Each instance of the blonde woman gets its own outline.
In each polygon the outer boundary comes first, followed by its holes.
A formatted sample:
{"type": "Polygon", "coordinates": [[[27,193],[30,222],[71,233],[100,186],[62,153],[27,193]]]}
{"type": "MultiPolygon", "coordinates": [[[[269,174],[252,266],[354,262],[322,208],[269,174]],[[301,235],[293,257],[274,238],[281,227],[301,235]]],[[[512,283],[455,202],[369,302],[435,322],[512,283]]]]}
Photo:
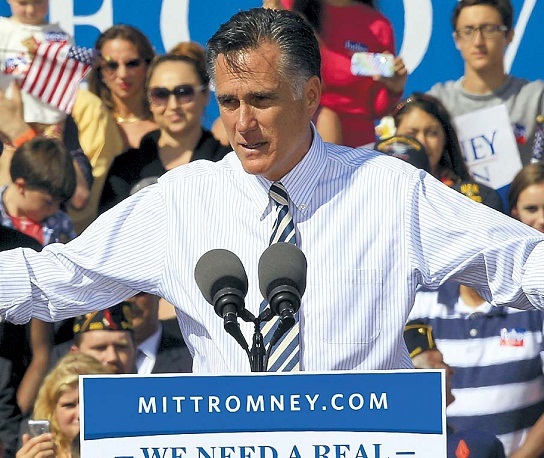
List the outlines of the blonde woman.
{"type": "Polygon", "coordinates": [[[44,380],[37,397],[32,418],[42,420],[49,420],[51,432],[32,438],[27,434],[23,434],[23,445],[16,455],[17,458],[51,457],[62,458],[72,458],[72,441],[79,435],[79,394],[78,387],[79,375],[112,373],[109,369],[92,357],[82,353],[70,353],[61,359],[44,380]]]}

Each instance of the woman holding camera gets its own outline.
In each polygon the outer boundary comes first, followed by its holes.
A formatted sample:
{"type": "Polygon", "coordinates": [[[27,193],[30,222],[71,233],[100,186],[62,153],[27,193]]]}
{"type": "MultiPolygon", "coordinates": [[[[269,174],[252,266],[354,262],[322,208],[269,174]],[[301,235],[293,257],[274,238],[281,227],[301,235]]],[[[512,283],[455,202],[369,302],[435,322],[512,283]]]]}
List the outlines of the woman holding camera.
{"type": "Polygon", "coordinates": [[[17,453],[15,458],[32,458],[36,457],[43,458],[51,457],[60,458],[72,458],[72,442],[79,434],[80,429],[79,416],[79,393],[78,389],[79,375],[98,374],[110,373],[110,370],[92,357],[82,353],[69,353],[61,359],[44,380],[37,397],[32,417],[35,420],[42,420],[44,425],[49,426],[50,431],[32,437],[28,434],[23,434],[23,445],[17,453]]]}

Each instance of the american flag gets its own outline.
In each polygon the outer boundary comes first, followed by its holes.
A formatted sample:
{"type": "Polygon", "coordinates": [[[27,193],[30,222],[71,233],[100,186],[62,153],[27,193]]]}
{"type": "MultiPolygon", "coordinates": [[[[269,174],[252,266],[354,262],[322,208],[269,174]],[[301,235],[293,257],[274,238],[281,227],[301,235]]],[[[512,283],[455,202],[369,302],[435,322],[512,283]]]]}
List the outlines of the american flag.
{"type": "Polygon", "coordinates": [[[94,50],[67,44],[63,42],[41,42],[38,47],[36,54],[24,79],[21,88],[28,93],[45,102],[69,114],[72,109],[75,100],[75,96],[80,82],[91,68],[94,57],[94,50]]]}

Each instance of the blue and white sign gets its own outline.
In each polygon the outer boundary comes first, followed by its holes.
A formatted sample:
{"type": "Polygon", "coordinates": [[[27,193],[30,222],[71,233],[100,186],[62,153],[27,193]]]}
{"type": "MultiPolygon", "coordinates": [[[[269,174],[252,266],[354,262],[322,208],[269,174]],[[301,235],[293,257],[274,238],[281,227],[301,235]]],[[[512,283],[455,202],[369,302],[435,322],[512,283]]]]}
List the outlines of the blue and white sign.
{"type": "MultiPolygon", "coordinates": [[[[78,45],[92,47],[99,33],[115,23],[128,23],[140,28],[150,39],[159,54],[169,49],[179,42],[190,39],[204,44],[224,21],[239,10],[262,6],[261,0],[242,0],[230,1],[208,0],[50,0],[50,22],[58,22],[67,31],[73,35],[78,45]]],[[[453,43],[450,19],[456,0],[378,0],[378,7],[392,22],[396,33],[398,53],[403,57],[410,72],[405,94],[415,91],[427,91],[434,83],[458,78],[464,73],[462,60],[453,43]]],[[[542,41],[541,25],[544,21],[544,3],[533,0],[512,0],[515,11],[515,37],[506,54],[506,68],[511,74],[529,79],[544,78],[544,47],[539,45],[542,41]]],[[[213,103],[208,113],[207,126],[217,117],[217,108],[213,103]]],[[[0,2],[0,15],[9,16],[10,10],[7,2],[0,2]]]]}
{"type": "Polygon", "coordinates": [[[446,432],[443,371],[409,371],[347,372],[279,374],[211,375],[104,376],[84,376],[80,384],[82,457],[151,458],[380,458],[400,456],[439,458],[446,456],[446,432]]]}

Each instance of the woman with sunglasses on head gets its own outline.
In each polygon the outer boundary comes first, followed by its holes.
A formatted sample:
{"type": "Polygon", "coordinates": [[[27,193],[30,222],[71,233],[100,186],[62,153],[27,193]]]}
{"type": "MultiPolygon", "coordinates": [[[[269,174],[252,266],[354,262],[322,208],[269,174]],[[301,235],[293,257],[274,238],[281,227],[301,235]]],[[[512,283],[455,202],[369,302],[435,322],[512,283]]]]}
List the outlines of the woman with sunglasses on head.
{"type": "Polygon", "coordinates": [[[100,213],[107,210],[142,187],[153,182],[167,171],[176,167],[198,159],[218,161],[232,148],[220,144],[202,125],[202,118],[210,96],[208,75],[206,71],[204,47],[192,42],[178,45],[171,53],[157,57],[150,65],[145,85],[151,111],[159,129],[150,133],[143,138],[139,148],[126,151],[115,159],[109,172],[103,191],[99,208],[100,213]]]}
{"type": "Polygon", "coordinates": [[[145,92],[144,85],[147,69],[155,54],[152,46],[147,37],[135,27],[121,24],[110,27],[99,36],[95,44],[95,49],[99,52],[100,56],[98,63],[89,74],[88,83],[90,91],[98,96],[107,108],[111,110],[124,142],[124,149],[138,147],[142,137],[157,127],[152,118],[145,92]]]}
{"type": "Polygon", "coordinates": [[[432,175],[442,182],[466,195],[474,200],[481,202],[485,200],[487,206],[502,212],[503,206],[499,195],[491,188],[475,181],[472,177],[462,157],[460,144],[450,115],[440,101],[431,95],[415,92],[398,104],[392,114],[396,130],[396,134],[414,137],[422,144],[428,157],[432,175]]]}

